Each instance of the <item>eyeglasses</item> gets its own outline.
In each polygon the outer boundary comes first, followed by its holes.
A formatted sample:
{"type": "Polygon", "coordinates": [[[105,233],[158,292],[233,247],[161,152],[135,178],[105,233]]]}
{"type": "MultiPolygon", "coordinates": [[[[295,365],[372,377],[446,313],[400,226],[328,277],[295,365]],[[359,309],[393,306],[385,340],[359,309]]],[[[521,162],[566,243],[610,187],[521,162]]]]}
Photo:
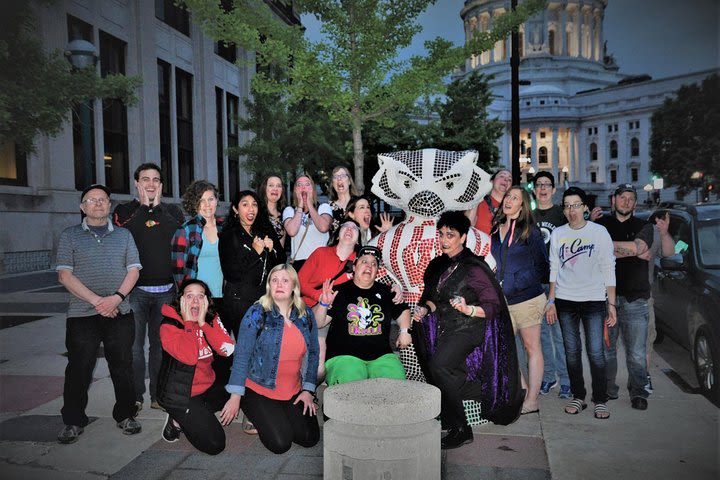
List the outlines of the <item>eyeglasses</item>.
{"type": "Polygon", "coordinates": [[[550,183],[536,183],[535,186],[535,188],[540,189],[550,189],[552,188],[552,184],[550,183]]]}
{"type": "Polygon", "coordinates": [[[563,207],[565,209],[576,210],[582,208],[584,205],[584,203],[577,203],[573,204],[564,204],[563,207]]]}
{"type": "Polygon", "coordinates": [[[186,294],[185,297],[188,301],[192,301],[192,300],[196,299],[199,301],[203,301],[206,297],[206,295],[204,294],[186,294]]]}
{"type": "Polygon", "coordinates": [[[300,183],[296,183],[297,188],[298,187],[305,188],[313,186],[308,182],[298,182],[300,183]]]}
{"type": "Polygon", "coordinates": [[[109,203],[109,199],[105,198],[88,198],[81,202],[82,203],[92,205],[104,205],[109,203]]]}
{"type": "Polygon", "coordinates": [[[347,178],[350,176],[346,173],[339,173],[341,174],[336,174],[331,177],[335,180],[342,180],[347,178]]]}
{"type": "Polygon", "coordinates": [[[358,228],[358,227],[355,223],[351,222],[347,222],[340,225],[341,230],[343,228],[349,228],[357,230],[358,228]]]}

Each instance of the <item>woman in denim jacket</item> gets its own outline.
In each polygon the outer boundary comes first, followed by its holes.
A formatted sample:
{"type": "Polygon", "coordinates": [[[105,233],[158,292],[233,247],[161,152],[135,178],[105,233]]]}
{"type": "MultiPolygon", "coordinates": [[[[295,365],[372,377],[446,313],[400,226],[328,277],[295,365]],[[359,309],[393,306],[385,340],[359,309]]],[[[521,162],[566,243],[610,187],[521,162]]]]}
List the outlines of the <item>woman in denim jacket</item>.
{"type": "Polygon", "coordinates": [[[294,442],[305,447],[313,447],[319,440],[319,428],[316,416],[317,407],[314,396],[318,364],[318,341],[317,330],[311,309],[307,308],[301,297],[297,275],[292,266],[281,264],[271,270],[267,281],[266,294],[248,309],[242,321],[230,380],[225,389],[232,395],[221,412],[222,424],[227,425],[236,418],[242,401],[243,411],[257,429],[261,441],[272,453],[285,453],[294,442]]]}

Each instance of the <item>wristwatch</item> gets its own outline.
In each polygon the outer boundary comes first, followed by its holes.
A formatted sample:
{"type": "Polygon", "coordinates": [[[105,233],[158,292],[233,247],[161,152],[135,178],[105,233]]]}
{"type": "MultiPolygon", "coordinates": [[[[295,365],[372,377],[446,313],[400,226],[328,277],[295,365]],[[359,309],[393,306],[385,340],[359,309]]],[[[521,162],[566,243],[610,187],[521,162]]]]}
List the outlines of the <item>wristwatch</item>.
{"type": "Polygon", "coordinates": [[[405,328],[403,327],[399,329],[400,334],[401,333],[408,333],[408,334],[412,332],[412,328],[405,328]]]}

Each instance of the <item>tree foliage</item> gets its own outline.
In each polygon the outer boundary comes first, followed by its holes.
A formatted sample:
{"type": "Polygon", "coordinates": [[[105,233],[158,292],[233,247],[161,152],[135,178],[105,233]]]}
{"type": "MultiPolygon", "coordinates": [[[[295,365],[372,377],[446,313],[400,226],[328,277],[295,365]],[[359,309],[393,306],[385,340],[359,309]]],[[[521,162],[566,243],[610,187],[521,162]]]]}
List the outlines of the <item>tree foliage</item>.
{"type": "Polygon", "coordinates": [[[474,149],[478,151],[478,164],[485,169],[495,168],[499,157],[499,152],[496,141],[502,135],[503,123],[496,119],[489,119],[487,109],[492,101],[492,95],[486,79],[483,75],[476,71],[464,79],[457,79],[448,86],[445,102],[439,105],[440,129],[440,134],[435,143],[442,149],[453,150],[474,149]]]}
{"type": "Polygon", "coordinates": [[[717,131],[720,120],[720,76],[715,74],[706,78],[700,85],[696,84],[682,86],[674,97],[666,99],[662,107],[656,110],[652,117],[652,132],[650,144],[651,168],[653,172],[662,176],[667,186],[675,186],[684,193],[698,186],[692,176],[696,171],[704,174],[706,181],[712,182],[720,179],[720,136],[717,131]]]}
{"type": "Polygon", "coordinates": [[[334,120],[348,125],[352,132],[354,175],[357,186],[362,192],[364,173],[363,127],[371,121],[383,124],[392,112],[406,108],[424,94],[441,92],[444,88],[443,78],[462,64],[471,55],[490,49],[533,13],[543,7],[546,0],[525,0],[515,12],[510,12],[494,20],[493,31],[478,32],[462,47],[456,47],[446,40],[439,38],[424,43],[428,54],[401,61],[396,58],[399,50],[409,45],[421,28],[416,19],[434,0],[294,0],[293,5],[298,12],[315,16],[320,21],[325,39],[315,44],[306,40],[301,27],[288,27],[274,17],[263,0],[236,0],[231,10],[222,9],[217,0],[184,0],[194,17],[213,38],[233,43],[257,53],[257,61],[262,64],[276,63],[291,66],[292,84],[279,84],[271,77],[259,73],[253,80],[259,91],[283,91],[288,93],[292,102],[312,98],[328,111],[334,120]]]}
{"type": "Polygon", "coordinates": [[[60,52],[45,53],[38,39],[32,2],[6,2],[0,17],[0,144],[13,140],[20,151],[30,152],[34,150],[34,139],[40,134],[55,135],[61,131],[71,109],[74,105],[93,98],[118,98],[128,104],[133,104],[137,99],[134,93],[141,80],[114,74],[101,79],[93,69],[73,72],[69,63],[60,52]]]}

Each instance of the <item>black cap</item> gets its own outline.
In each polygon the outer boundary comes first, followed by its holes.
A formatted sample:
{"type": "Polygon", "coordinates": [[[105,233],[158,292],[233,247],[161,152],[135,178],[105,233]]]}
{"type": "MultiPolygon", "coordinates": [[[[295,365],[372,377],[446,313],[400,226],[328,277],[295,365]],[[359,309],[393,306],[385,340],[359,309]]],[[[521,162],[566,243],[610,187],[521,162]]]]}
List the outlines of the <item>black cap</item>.
{"type": "Polygon", "coordinates": [[[621,184],[615,189],[614,196],[616,196],[620,195],[625,192],[632,192],[637,198],[637,193],[636,189],[633,184],[628,183],[624,183],[626,184],[621,184]]]}
{"type": "Polygon", "coordinates": [[[81,194],[81,202],[82,202],[86,194],[91,190],[96,189],[100,189],[104,191],[107,195],[109,199],[111,193],[109,188],[101,184],[92,184],[84,189],[81,194]]]}
{"type": "Polygon", "coordinates": [[[380,250],[376,247],[367,245],[360,248],[356,256],[356,260],[365,255],[373,255],[376,259],[379,267],[382,263],[382,254],[380,250]]]}
{"type": "Polygon", "coordinates": [[[550,171],[541,170],[534,175],[533,180],[536,184],[537,179],[544,177],[549,179],[553,188],[555,187],[555,180],[553,175],[550,171]]]}

